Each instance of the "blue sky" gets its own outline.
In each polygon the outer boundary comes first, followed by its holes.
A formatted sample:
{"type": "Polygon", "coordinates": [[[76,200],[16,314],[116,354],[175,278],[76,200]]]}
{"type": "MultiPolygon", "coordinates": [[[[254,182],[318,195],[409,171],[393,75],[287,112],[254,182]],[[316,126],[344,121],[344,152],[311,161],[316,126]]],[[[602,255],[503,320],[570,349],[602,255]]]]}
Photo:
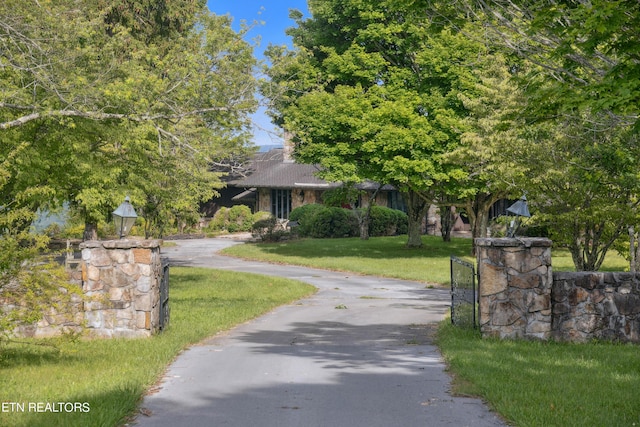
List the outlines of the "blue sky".
{"type": "MultiPolygon", "coordinates": [[[[253,39],[260,37],[260,43],[255,49],[255,56],[261,59],[263,52],[269,44],[290,44],[290,39],[285,33],[286,28],[294,26],[294,22],[289,17],[289,9],[297,9],[308,15],[306,0],[207,0],[207,6],[212,12],[219,15],[228,14],[233,17],[233,28],[238,30],[241,20],[245,20],[249,23],[257,21],[262,23],[255,26],[247,36],[247,40],[253,44],[253,39]]],[[[259,129],[264,128],[274,131],[269,119],[262,110],[252,117],[257,126],[254,130],[254,144],[261,145],[281,144],[281,140],[268,131],[259,129]]]]}

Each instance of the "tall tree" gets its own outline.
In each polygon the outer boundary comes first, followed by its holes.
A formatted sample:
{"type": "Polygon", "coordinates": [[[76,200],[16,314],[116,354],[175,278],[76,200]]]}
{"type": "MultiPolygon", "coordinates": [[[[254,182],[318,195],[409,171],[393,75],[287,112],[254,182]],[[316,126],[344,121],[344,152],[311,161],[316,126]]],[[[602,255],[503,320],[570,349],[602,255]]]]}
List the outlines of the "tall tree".
{"type": "Polygon", "coordinates": [[[469,218],[473,237],[486,237],[489,223],[489,212],[494,203],[500,199],[520,197],[527,187],[519,155],[526,148],[527,142],[523,136],[526,132],[527,122],[526,118],[522,113],[526,106],[525,98],[514,78],[518,68],[503,55],[494,53],[483,59],[473,71],[477,78],[476,87],[472,97],[462,93],[461,100],[470,113],[465,119],[466,129],[462,136],[460,145],[447,156],[448,160],[459,165],[467,172],[464,178],[450,187],[449,194],[444,195],[448,202],[464,209],[469,218]]]}
{"type": "Polygon", "coordinates": [[[0,7],[0,40],[2,44],[3,76],[0,129],[7,129],[46,117],[80,117],[98,121],[118,119],[139,122],[151,121],[159,126],[192,115],[201,116],[206,113],[228,114],[253,97],[253,80],[247,72],[252,66],[251,50],[229,26],[229,18],[210,15],[197,5],[203,3],[186,0],[170,4],[183,6],[148,8],[164,2],[121,1],[117,3],[76,0],[49,2],[7,0],[0,7]],[[229,79],[240,73],[246,78],[243,86],[234,80],[234,86],[218,87],[225,95],[234,94],[227,104],[219,102],[223,96],[201,91],[215,84],[209,78],[222,71],[231,72],[229,79]],[[223,66],[233,58],[235,69],[223,66]],[[210,69],[203,69],[203,65],[211,65],[210,69]]]}
{"type": "MultiPolygon", "coordinates": [[[[254,68],[256,64],[250,45],[230,27],[230,18],[215,16],[205,10],[203,0],[60,0],[54,1],[8,0],[0,2],[0,246],[0,300],[30,303],[28,297],[37,295],[41,304],[47,304],[58,283],[38,262],[29,262],[46,243],[42,236],[35,240],[28,230],[37,208],[68,202],[83,213],[92,239],[97,221],[106,218],[128,192],[136,205],[143,206],[151,224],[160,224],[158,218],[188,216],[198,209],[199,202],[211,196],[220,184],[217,174],[210,172],[210,165],[243,149],[249,135],[249,114],[256,110],[254,68]]],[[[0,315],[0,329],[9,329],[17,318],[0,315]]],[[[28,312],[21,320],[34,320],[28,312]]]]}
{"type": "Polygon", "coordinates": [[[394,185],[404,196],[409,212],[409,247],[421,247],[421,226],[428,207],[435,200],[440,185],[454,178],[462,178],[465,173],[459,166],[446,162],[442,156],[457,146],[464,126],[462,118],[468,113],[457,95],[474,88],[470,62],[481,53],[481,45],[430,22],[423,6],[410,1],[315,0],[308,4],[313,17],[303,21],[301,14],[292,14],[298,27],[290,30],[296,49],[292,52],[272,47],[267,53],[273,65],[267,72],[278,87],[273,110],[276,120],[296,137],[295,156],[305,162],[320,163],[325,179],[348,182],[368,179],[394,185]]]}
{"type": "Polygon", "coordinates": [[[466,13],[482,21],[489,32],[487,36],[496,46],[501,46],[524,60],[526,65],[520,81],[523,97],[528,101],[520,113],[531,126],[521,129],[520,134],[527,143],[523,145],[519,159],[513,158],[529,176],[525,186],[550,229],[555,241],[570,248],[577,270],[597,270],[614,239],[635,223],[638,196],[637,175],[633,170],[640,160],[637,148],[637,137],[640,124],[637,106],[640,99],[639,45],[637,27],[640,22],[640,2],[624,0],[562,1],[536,0],[530,1],[470,0],[455,5],[466,5],[466,13]]]}
{"type": "MultiPolygon", "coordinates": [[[[23,2],[10,0],[0,5],[0,41],[4,48],[0,53],[2,79],[0,85],[0,135],[6,140],[25,141],[44,158],[66,163],[65,175],[48,176],[48,187],[56,187],[56,201],[69,200],[84,213],[89,231],[120,202],[125,193],[130,193],[139,206],[165,195],[161,205],[166,211],[176,204],[194,212],[202,198],[210,197],[218,179],[208,171],[209,165],[244,148],[249,134],[249,114],[255,109],[253,69],[255,63],[250,46],[230,26],[229,18],[212,15],[203,10],[203,1],[184,0],[177,2],[124,0],[116,2],[99,1],[23,2]],[[173,171],[186,172],[171,174],[170,181],[153,178],[173,171]],[[41,131],[37,139],[30,138],[33,126],[41,131]],[[58,140],[54,148],[49,138],[58,140]]],[[[6,145],[5,155],[11,155],[11,147],[6,145]]]]}
{"type": "Polygon", "coordinates": [[[537,83],[527,85],[528,94],[536,99],[535,105],[539,113],[548,116],[558,112],[563,113],[579,110],[588,113],[605,112],[616,116],[618,121],[638,127],[639,116],[637,106],[640,102],[640,39],[637,29],[640,25],[640,3],[634,0],[616,0],[566,1],[538,0],[511,1],[495,0],[468,0],[455,5],[466,5],[466,13],[484,22],[487,28],[493,28],[494,40],[539,67],[531,68],[532,73],[526,78],[537,83]],[[543,84],[535,77],[541,74],[548,77],[543,84]]]}
{"type": "Polygon", "coordinates": [[[575,117],[556,123],[547,122],[530,128],[529,143],[521,155],[521,168],[526,171],[528,190],[527,195],[539,221],[548,226],[551,237],[557,245],[567,247],[570,251],[577,271],[594,271],[599,269],[607,252],[618,238],[627,232],[628,224],[634,224],[640,192],[640,177],[637,171],[637,161],[640,155],[638,136],[627,126],[621,126],[608,115],[593,115],[585,117],[575,117]]]}

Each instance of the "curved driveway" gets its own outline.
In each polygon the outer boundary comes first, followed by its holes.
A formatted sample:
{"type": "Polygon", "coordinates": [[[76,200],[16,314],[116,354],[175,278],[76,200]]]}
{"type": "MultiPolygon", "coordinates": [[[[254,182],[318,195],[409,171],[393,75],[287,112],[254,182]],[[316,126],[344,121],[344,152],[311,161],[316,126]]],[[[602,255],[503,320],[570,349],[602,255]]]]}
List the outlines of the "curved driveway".
{"type": "Polygon", "coordinates": [[[450,296],[447,289],[427,289],[420,283],[240,260],[217,255],[216,251],[237,242],[222,239],[178,240],[177,246],[162,249],[172,265],[199,266],[288,277],[310,283],[319,289],[314,296],[277,309],[263,316],[184,351],[169,368],[158,388],[144,398],[140,414],[132,424],[142,426],[193,426],[284,427],[288,426],[327,427],[499,426],[504,425],[479,399],[453,397],[449,394],[450,380],[438,351],[430,342],[429,331],[448,311],[450,296]]]}

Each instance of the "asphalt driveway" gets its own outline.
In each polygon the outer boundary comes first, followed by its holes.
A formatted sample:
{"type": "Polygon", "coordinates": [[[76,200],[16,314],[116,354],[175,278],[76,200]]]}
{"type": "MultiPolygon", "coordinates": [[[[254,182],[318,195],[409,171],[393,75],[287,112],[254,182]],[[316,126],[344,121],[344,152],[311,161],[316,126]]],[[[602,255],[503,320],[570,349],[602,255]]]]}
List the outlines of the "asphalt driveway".
{"type": "Polygon", "coordinates": [[[478,399],[454,397],[449,394],[450,381],[439,353],[430,341],[429,333],[448,311],[451,296],[446,289],[428,289],[421,283],[238,260],[217,255],[216,251],[237,242],[221,239],[177,240],[177,246],[162,249],[173,265],[208,267],[288,277],[310,283],[320,289],[314,296],[280,308],[221,335],[213,337],[183,352],[169,368],[157,389],[147,395],[141,405],[141,413],[132,424],[140,426],[235,426],[246,427],[325,426],[329,427],[416,426],[498,426],[505,425],[478,399]]]}

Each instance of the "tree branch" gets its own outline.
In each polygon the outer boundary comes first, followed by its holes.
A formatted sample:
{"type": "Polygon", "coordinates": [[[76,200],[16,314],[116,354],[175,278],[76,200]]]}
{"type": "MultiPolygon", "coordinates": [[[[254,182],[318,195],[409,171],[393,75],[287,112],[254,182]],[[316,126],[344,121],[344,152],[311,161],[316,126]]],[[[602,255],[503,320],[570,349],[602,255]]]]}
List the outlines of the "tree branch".
{"type": "MultiPolygon", "coordinates": [[[[78,117],[96,121],[111,120],[126,120],[134,122],[143,122],[161,120],[178,120],[186,117],[198,115],[210,112],[231,111],[228,107],[212,107],[208,108],[202,108],[180,113],[170,114],[155,114],[135,115],[116,113],[90,112],[86,112],[75,110],[57,110],[42,112],[36,112],[26,115],[21,116],[16,119],[3,122],[0,122],[0,130],[5,130],[18,127],[35,120],[53,117],[78,117]]],[[[0,104],[0,107],[8,107],[10,104],[0,104]]],[[[30,109],[27,107],[22,107],[16,109],[30,109]]]]}

